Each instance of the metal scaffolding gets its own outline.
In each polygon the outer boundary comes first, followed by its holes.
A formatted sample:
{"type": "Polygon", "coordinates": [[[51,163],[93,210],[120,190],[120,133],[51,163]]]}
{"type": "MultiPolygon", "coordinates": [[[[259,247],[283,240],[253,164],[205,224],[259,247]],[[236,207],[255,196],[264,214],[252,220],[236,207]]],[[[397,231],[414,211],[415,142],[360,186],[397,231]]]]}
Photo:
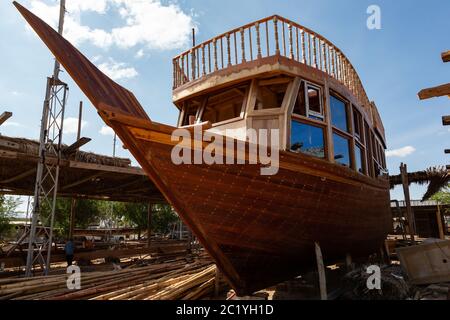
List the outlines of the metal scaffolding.
{"type": "MultiPolygon", "coordinates": [[[[68,90],[67,84],[59,80],[60,64],[55,60],[53,76],[47,79],[46,93],[43,108],[41,123],[39,154],[40,159],[37,168],[31,224],[31,228],[29,229],[26,274],[28,277],[32,276],[32,269],[34,264],[38,262],[46,276],[50,268],[50,262],[53,239],[53,230],[59,174],[59,167],[61,156],[61,151],[63,127],[64,115],[68,90]],[[50,214],[44,218],[41,211],[44,207],[50,210],[50,214]],[[48,156],[54,157],[55,161],[45,161],[48,156]],[[37,229],[45,231],[43,232],[36,232],[37,229]],[[43,226],[49,226],[49,228],[40,228],[43,226]],[[44,253],[47,254],[44,260],[44,253]]],[[[65,0],[61,0],[58,32],[62,35],[64,22],[65,8],[65,0]]]]}

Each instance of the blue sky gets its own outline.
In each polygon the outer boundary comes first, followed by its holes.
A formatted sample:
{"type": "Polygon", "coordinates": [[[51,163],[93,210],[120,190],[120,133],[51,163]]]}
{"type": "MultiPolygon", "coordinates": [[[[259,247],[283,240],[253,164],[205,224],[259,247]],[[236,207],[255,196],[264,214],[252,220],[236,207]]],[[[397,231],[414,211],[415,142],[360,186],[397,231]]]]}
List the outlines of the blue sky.
{"type": "MultiPolygon", "coordinates": [[[[197,30],[197,43],[227,30],[272,14],[278,14],[304,25],[328,38],[344,52],[358,71],[370,99],[375,100],[383,120],[386,131],[389,150],[398,150],[387,160],[390,174],[398,174],[400,161],[407,163],[410,171],[423,169],[430,166],[447,164],[448,159],[442,151],[449,146],[450,131],[441,125],[441,116],[449,113],[449,100],[445,97],[420,102],[416,95],[420,89],[449,82],[450,64],[445,65],[440,58],[441,52],[450,49],[447,42],[450,25],[450,2],[442,0],[412,1],[317,0],[311,1],[289,0],[247,0],[243,1],[187,0],[172,1],[146,0],[127,1],[123,0],[67,0],[71,5],[67,24],[69,36],[81,51],[116,77],[117,81],[134,92],[152,119],[159,122],[175,124],[178,112],[171,102],[172,70],[171,58],[189,47],[190,27],[195,26],[197,30]],[[366,26],[367,6],[377,4],[381,9],[381,30],[369,30],[366,26]]],[[[25,22],[9,1],[0,1],[0,111],[12,111],[14,115],[0,130],[1,134],[31,138],[38,138],[40,116],[45,90],[45,78],[51,74],[53,63],[51,54],[34,33],[25,26],[25,22]]],[[[69,84],[70,90],[66,118],[77,118],[79,100],[85,103],[83,135],[94,139],[83,149],[105,154],[112,154],[112,135],[108,135],[94,109],[75,84],[63,73],[60,77],[69,84]]],[[[37,11],[45,21],[56,23],[57,2],[52,0],[21,0],[22,4],[37,11]]],[[[73,119],[66,122],[69,131],[64,136],[64,142],[70,145],[74,140],[73,119]]],[[[425,188],[413,186],[412,198],[420,198],[425,188]]],[[[401,191],[397,188],[392,194],[392,198],[402,199],[401,191]]],[[[131,157],[126,151],[119,147],[117,155],[131,157]]]]}

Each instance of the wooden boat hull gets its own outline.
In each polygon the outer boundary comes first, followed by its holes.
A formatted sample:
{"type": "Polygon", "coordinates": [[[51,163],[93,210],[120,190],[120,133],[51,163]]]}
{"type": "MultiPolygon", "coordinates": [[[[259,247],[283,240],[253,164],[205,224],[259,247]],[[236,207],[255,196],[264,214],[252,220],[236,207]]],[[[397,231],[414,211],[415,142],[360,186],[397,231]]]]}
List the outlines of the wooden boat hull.
{"type": "Polygon", "coordinates": [[[361,255],[378,251],[390,227],[389,188],[387,179],[374,180],[341,166],[298,154],[281,153],[279,172],[273,176],[261,176],[259,165],[174,165],[170,156],[174,144],[169,137],[175,128],[151,122],[134,95],[107,77],[66,40],[40,19],[18,4],[14,4],[94,105],[105,122],[111,126],[167,200],[175,209],[211,255],[238,294],[245,294],[289,278],[314,262],[314,242],[319,242],[325,258],[332,259],[346,254],[361,255]]]}
{"type": "Polygon", "coordinates": [[[315,262],[314,243],[319,242],[325,259],[344,258],[347,253],[357,256],[378,252],[381,247],[391,225],[389,202],[388,182],[384,179],[374,183],[349,169],[301,155],[282,153],[279,172],[273,176],[260,176],[260,165],[198,165],[175,165],[171,160],[172,144],[163,141],[169,141],[170,135],[165,138],[150,131],[123,126],[133,137],[136,145],[146,156],[141,163],[157,174],[168,193],[162,191],[217,262],[235,289],[241,294],[252,292],[295,276],[306,267],[311,267],[315,262]]]}

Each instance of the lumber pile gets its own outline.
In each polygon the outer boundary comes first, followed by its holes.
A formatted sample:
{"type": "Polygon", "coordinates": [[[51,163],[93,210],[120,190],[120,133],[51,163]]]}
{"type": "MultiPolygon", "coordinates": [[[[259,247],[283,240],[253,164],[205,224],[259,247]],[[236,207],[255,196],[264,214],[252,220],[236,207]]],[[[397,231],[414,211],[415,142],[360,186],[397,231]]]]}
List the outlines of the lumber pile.
{"type": "Polygon", "coordinates": [[[90,300],[152,300],[199,299],[206,296],[214,291],[216,267],[209,258],[201,257],[188,264],[185,259],[180,258],[173,261],[143,266],[133,265],[121,270],[96,272],[81,272],[81,290],[71,290],[67,288],[67,280],[69,275],[65,274],[42,277],[36,277],[31,279],[17,278],[0,279],[0,300],[10,299],[19,300],[70,300],[75,299],[90,300]]]}

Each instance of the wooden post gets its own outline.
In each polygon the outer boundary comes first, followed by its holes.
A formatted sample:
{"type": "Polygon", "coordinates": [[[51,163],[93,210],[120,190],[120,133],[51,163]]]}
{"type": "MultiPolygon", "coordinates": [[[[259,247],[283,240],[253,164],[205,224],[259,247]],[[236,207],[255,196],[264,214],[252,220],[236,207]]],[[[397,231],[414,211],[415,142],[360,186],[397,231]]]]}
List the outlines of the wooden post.
{"type": "Polygon", "coordinates": [[[317,265],[319,276],[319,282],[320,294],[321,300],[327,300],[326,278],[324,265],[323,258],[320,246],[316,241],[315,244],[315,249],[317,265]]]}
{"type": "Polygon", "coordinates": [[[148,218],[147,225],[147,248],[150,248],[151,242],[151,233],[152,227],[151,229],[152,213],[152,205],[150,202],[148,205],[148,210],[147,214],[148,218]]]}
{"type": "Polygon", "coordinates": [[[84,102],[80,101],[79,106],[79,116],[78,120],[77,137],[77,141],[80,140],[81,136],[82,122],[82,117],[83,103],[84,102]]]}
{"type": "Polygon", "coordinates": [[[410,236],[412,243],[415,244],[415,240],[414,238],[415,234],[414,221],[414,217],[413,212],[411,206],[409,190],[408,176],[407,171],[407,165],[402,163],[401,162],[400,169],[401,175],[404,194],[406,207],[407,211],[408,221],[410,236]]]}
{"type": "Polygon", "coordinates": [[[260,34],[260,27],[258,22],[256,22],[255,25],[257,40],[256,38],[257,44],[257,59],[263,58],[262,57],[261,43],[260,34]]]}
{"type": "Polygon", "coordinates": [[[436,216],[439,233],[439,238],[443,240],[445,240],[444,228],[443,227],[442,221],[442,217],[440,209],[440,206],[438,202],[437,207],[436,216]]]}
{"type": "Polygon", "coordinates": [[[347,270],[349,271],[353,269],[352,260],[352,258],[350,254],[348,252],[346,255],[346,259],[345,261],[347,270]]]}
{"type": "Polygon", "coordinates": [[[76,213],[75,208],[76,210],[76,204],[77,200],[74,198],[72,198],[71,203],[70,215],[69,228],[69,234],[68,238],[70,239],[74,237],[73,236],[75,225],[75,219],[76,213]]]}
{"type": "Polygon", "coordinates": [[[217,297],[219,296],[220,290],[220,271],[218,267],[216,265],[215,273],[214,292],[214,296],[217,297]]]}

